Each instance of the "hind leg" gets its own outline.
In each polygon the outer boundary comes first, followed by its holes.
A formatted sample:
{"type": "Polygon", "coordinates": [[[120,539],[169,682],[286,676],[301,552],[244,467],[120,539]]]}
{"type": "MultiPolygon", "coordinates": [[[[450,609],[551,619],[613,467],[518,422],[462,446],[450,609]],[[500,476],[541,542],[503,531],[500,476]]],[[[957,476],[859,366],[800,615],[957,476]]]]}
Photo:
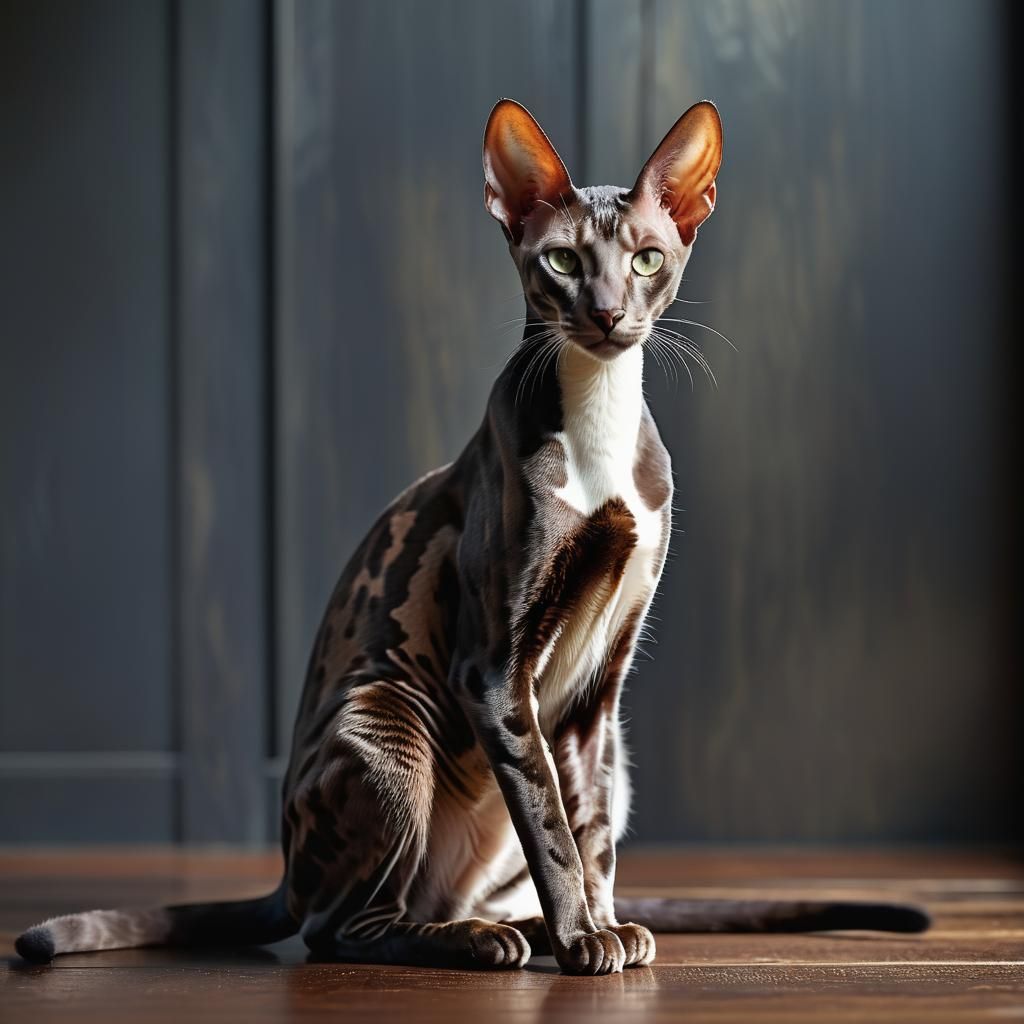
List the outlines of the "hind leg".
{"type": "Polygon", "coordinates": [[[354,963],[373,963],[470,969],[515,969],[524,966],[531,954],[530,944],[516,928],[475,918],[427,923],[406,920],[406,896],[422,855],[410,850],[408,840],[379,816],[362,820],[376,823],[348,844],[337,865],[325,874],[319,888],[310,901],[300,932],[315,959],[354,963]]]}
{"type": "Polygon", "coordinates": [[[395,921],[372,939],[364,940],[350,936],[338,936],[330,949],[317,948],[317,957],[353,963],[376,963],[472,969],[518,969],[525,965],[531,954],[531,947],[522,933],[512,926],[472,918],[450,922],[422,923],[395,921]]]}
{"type": "MultiPolygon", "coordinates": [[[[380,810],[370,807],[361,781],[348,788],[346,806],[360,808],[356,820],[367,824],[364,828],[334,831],[337,842],[335,860],[325,867],[309,860],[311,848],[308,838],[292,874],[297,886],[305,879],[317,877],[316,889],[306,899],[301,934],[315,959],[357,963],[376,963],[434,967],[511,969],[523,967],[531,954],[530,944],[516,928],[475,918],[427,923],[406,920],[406,900],[409,888],[422,864],[422,850],[413,833],[396,827],[380,810]]],[[[312,849],[316,849],[324,836],[323,813],[312,849]]]]}
{"type": "Polygon", "coordinates": [[[405,691],[382,680],[352,688],[317,731],[314,750],[291,778],[286,811],[290,911],[301,924],[302,937],[316,958],[345,961],[476,968],[514,968],[524,966],[531,947],[516,929],[477,918],[432,923],[410,922],[406,916],[407,897],[419,874],[429,868],[424,857],[434,799],[436,755],[427,726],[405,691]]]}
{"type": "Polygon", "coordinates": [[[477,918],[427,923],[405,921],[404,875],[384,861],[373,870],[362,872],[365,881],[358,885],[330,889],[329,898],[318,902],[319,910],[308,915],[300,932],[315,959],[355,963],[374,963],[473,969],[513,969],[523,967],[531,955],[531,947],[521,932],[514,927],[477,918]]]}

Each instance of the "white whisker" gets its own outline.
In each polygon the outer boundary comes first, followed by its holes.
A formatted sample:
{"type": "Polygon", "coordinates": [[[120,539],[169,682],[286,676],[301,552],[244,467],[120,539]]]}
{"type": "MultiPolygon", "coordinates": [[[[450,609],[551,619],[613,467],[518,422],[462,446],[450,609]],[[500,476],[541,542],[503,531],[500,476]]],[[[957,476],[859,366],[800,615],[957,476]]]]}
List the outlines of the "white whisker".
{"type": "Polygon", "coordinates": [[[699,347],[689,338],[674,331],[661,327],[654,327],[651,335],[656,335],[661,341],[680,356],[685,364],[685,356],[689,355],[700,367],[717,390],[718,386],[717,379],[708,361],[699,347]]]}
{"type": "Polygon", "coordinates": [[[518,405],[525,392],[526,386],[535,369],[539,369],[541,362],[548,353],[550,347],[553,343],[557,345],[560,341],[557,330],[549,329],[528,338],[519,351],[524,353],[532,347],[530,355],[530,360],[518,383],[513,404],[518,405]]]}
{"type": "Polygon", "coordinates": [[[687,319],[671,318],[664,317],[659,318],[667,322],[679,323],[694,326],[700,327],[711,332],[726,342],[734,351],[738,352],[738,350],[731,340],[723,334],[714,328],[702,323],[687,319]]]}

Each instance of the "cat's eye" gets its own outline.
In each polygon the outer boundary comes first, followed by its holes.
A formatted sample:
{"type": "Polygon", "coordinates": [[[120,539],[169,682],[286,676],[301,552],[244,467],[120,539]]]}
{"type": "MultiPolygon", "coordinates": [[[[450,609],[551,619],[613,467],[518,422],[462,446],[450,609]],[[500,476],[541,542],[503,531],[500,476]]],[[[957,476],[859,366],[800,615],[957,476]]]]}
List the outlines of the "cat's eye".
{"type": "Polygon", "coordinates": [[[657,249],[649,248],[636,253],[632,260],[633,271],[642,276],[650,276],[656,273],[662,266],[664,262],[664,254],[657,249]]]}
{"type": "Polygon", "coordinates": [[[555,248],[547,251],[546,256],[549,264],[553,270],[560,274],[570,274],[574,273],[578,265],[578,257],[571,249],[563,248],[555,248]]]}

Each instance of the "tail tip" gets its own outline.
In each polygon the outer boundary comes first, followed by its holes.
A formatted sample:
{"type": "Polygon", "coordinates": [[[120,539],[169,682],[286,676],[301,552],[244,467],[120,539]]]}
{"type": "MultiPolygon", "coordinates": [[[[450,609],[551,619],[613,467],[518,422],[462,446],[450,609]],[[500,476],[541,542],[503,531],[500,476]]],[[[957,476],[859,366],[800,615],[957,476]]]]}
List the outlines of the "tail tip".
{"type": "Polygon", "coordinates": [[[19,956],[32,963],[48,963],[54,958],[56,951],[54,940],[50,929],[40,925],[31,928],[18,937],[15,942],[15,949],[19,956]]]}
{"type": "Polygon", "coordinates": [[[918,933],[926,931],[931,927],[932,921],[930,914],[924,909],[918,906],[909,905],[898,905],[891,908],[893,926],[891,930],[908,933],[918,933]]]}
{"type": "Polygon", "coordinates": [[[919,933],[929,930],[932,922],[929,913],[921,907],[910,904],[852,904],[842,910],[840,917],[840,928],[848,927],[908,934],[919,933]]]}

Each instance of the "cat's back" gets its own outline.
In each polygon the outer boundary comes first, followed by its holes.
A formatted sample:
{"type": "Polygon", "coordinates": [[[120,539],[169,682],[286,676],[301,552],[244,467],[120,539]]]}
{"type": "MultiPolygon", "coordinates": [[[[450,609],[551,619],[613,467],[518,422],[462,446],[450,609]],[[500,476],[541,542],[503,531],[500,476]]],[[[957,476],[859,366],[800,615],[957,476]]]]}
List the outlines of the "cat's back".
{"type": "Polygon", "coordinates": [[[425,475],[400,494],[377,519],[343,570],[326,610],[311,654],[295,738],[313,739],[322,706],[336,702],[355,686],[381,679],[444,687],[453,645],[459,601],[456,555],[463,522],[463,471],[458,464],[450,464],[425,475]]]}

